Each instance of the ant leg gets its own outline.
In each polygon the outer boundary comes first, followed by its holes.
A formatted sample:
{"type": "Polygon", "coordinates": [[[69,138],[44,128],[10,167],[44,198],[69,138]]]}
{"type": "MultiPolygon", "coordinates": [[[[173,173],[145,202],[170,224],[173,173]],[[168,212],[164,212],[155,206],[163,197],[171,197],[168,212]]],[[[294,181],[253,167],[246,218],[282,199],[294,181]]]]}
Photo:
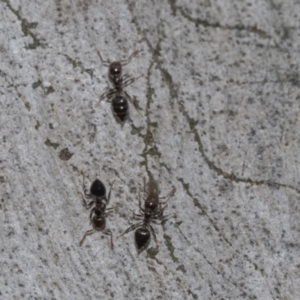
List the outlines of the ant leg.
{"type": "MultiPolygon", "coordinates": [[[[85,178],[85,176],[83,172],[81,170],[81,173],[83,177],[83,181],[82,185],[85,197],[87,198],[91,198],[92,196],[91,194],[87,193],[87,190],[84,184],[85,178]]],[[[94,203],[94,200],[93,200],[89,203],[88,204],[82,193],[81,192],[77,192],[80,193],[82,197],[82,202],[84,207],[85,205],[86,209],[90,208],[94,203]]]]}
{"type": "Polygon", "coordinates": [[[129,81],[127,80],[134,78],[132,76],[127,73],[123,75],[122,78],[122,83],[125,82],[129,81]]]}
{"type": "Polygon", "coordinates": [[[137,214],[133,212],[133,214],[132,218],[135,220],[143,220],[144,219],[144,215],[140,214],[137,214]]]}
{"type": "Polygon", "coordinates": [[[81,173],[83,177],[83,183],[82,185],[84,193],[84,195],[82,194],[82,193],[78,191],[78,193],[80,193],[82,197],[82,203],[85,208],[86,206],[86,209],[90,208],[94,203],[94,200],[93,200],[89,203],[87,203],[86,199],[85,200],[84,196],[85,195],[86,198],[90,198],[92,197],[92,195],[87,193],[87,190],[84,184],[85,178],[85,176],[83,172],[81,170],[81,173]]]}
{"type": "Polygon", "coordinates": [[[120,60],[121,65],[123,66],[129,63],[132,59],[133,58],[140,52],[142,51],[139,50],[135,50],[129,57],[128,59],[124,60],[120,60]]]}
{"type": "Polygon", "coordinates": [[[107,67],[111,66],[110,65],[110,61],[108,59],[107,61],[103,60],[102,55],[101,57],[100,51],[97,51],[97,53],[102,63],[102,65],[106,66],[107,67]]]}
{"type": "Polygon", "coordinates": [[[132,213],[132,218],[136,220],[140,220],[144,219],[144,215],[140,214],[136,214],[134,210],[130,209],[129,209],[132,213]]]}
{"type": "Polygon", "coordinates": [[[130,75],[126,74],[124,75],[123,75],[122,79],[124,80],[122,84],[122,88],[129,86],[131,84],[140,78],[144,76],[142,75],[141,75],[137,77],[131,77],[130,75]]]}
{"type": "Polygon", "coordinates": [[[115,181],[114,179],[113,182],[111,184],[110,189],[108,195],[107,202],[109,203],[110,200],[112,187],[115,181]]]}
{"type": "MultiPolygon", "coordinates": [[[[83,181],[82,186],[84,193],[85,197],[87,198],[91,198],[92,196],[91,194],[87,193],[87,190],[84,184],[85,178],[85,176],[83,172],[81,170],[81,173],[83,177],[83,181]]],[[[82,202],[84,207],[85,205],[86,209],[90,208],[94,203],[94,200],[93,200],[89,203],[88,204],[82,193],[81,192],[77,192],[80,193],[82,197],[82,202]]]]}
{"type": "Polygon", "coordinates": [[[111,241],[111,249],[113,250],[114,247],[113,242],[113,237],[111,231],[109,229],[101,231],[104,233],[102,234],[110,235],[111,241]]]}
{"type": "Polygon", "coordinates": [[[118,238],[137,228],[141,226],[142,226],[143,222],[140,222],[131,226],[120,235],[116,237],[118,238]]]}
{"type": "Polygon", "coordinates": [[[82,197],[82,203],[85,208],[88,209],[94,204],[94,200],[93,200],[89,203],[88,204],[82,193],[78,191],[79,195],[80,193],[82,197]]]}
{"type": "Polygon", "coordinates": [[[167,201],[163,203],[158,203],[160,204],[160,212],[163,213],[164,209],[166,208],[168,204],[167,201]],[[165,205],[163,206],[161,206],[163,204],[165,205]]]}
{"type": "Polygon", "coordinates": [[[104,216],[107,217],[112,215],[112,211],[121,206],[123,205],[120,204],[118,204],[114,206],[106,209],[105,212],[104,216]]]}
{"type": "Polygon", "coordinates": [[[139,202],[139,207],[140,211],[144,213],[145,212],[141,205],[140,192],[139,194],[139,198],[138,196],[139,202]]]}
{"type": "Polygon", "coordinates": [[[90,222],[92,225],[92,215],[96,209],[96,207],[95,207],[91,210],[90,214],[89,219],[90,217],[90,222]]]}
{"type": "Polygon", "coordinates": [[[170,197],[174,195],[176,191],[176,188],[173,188],[169,193],[168,195],[164,197],[160,197],[159,199],[168,199],[166,201],[162,202],[159,203],[162,204],[166,204],[170,198],[170,197]]]}
{"type": "Polygon", "coordinates": [[[85,176],[82,170],[81,173],[83,177],[83,184],[82,185],[85,197],[90,198],[92,195],[88,193],[86,188],[84,184],[85,178],[85,176]]]}
{"type": "Polygon", "coordinates": [[[117,208],[123,206],[120,204],[116,204],[115,206],[108,208],[106,208],[106,212],[109,212],[110,214],[110,211],[115,210],[117,208]]]}
{"type": "Polygon", "coordinates": [[[147,194],[146,189],[146,179],[147,178],[143,177],[144,189],[144,194],[147,194]]]}
{"type": "Polygon", "coordinates": [[[110,89],[102,94],[100,97],[100,101],[104,100],[106,97],[108,101],[109,100],[116,94],[116,90],[113,88],[110,89]]]}
{"type": "Polygon", "coordinates": [[[92,229],[87,231],[86,232],[81,240],[79,244],[79,246],[83,246],[81,245],[83,244],[85,240],[87,235],[90,235],[94,233],[95,231],[96,230],[92,229]]]}
{"type": "Polygon", "coordinates": [[[158,217],[159,221],[155,219],[156,220],[152,220],[153,223],[158,224],[162,224],[168,220],[169,219],[174,217],[175,219],[177,216],[177,214],[175,213],[171,213],[173,214],[165,215],[167,216],[158,217]]]}
{"type": "Polygon", "coordinates": [[[111,100],[111,99],[116,93],[115,89],[109,89],[109,90],[103,93],[100,97],[98,103],[94,106],[97,107],[98,107],[101,101],[105,99],[106,98],[108,99],[106,100],[111,100]]]}
{"type": "Polygon", "coordinates": [[[150,227],[150,231],[153,236],[155,242],[157,246],[158,249],[159,247],[156,236],[156,234],[152,226],[150,224],[149,229],[150,227]]]}

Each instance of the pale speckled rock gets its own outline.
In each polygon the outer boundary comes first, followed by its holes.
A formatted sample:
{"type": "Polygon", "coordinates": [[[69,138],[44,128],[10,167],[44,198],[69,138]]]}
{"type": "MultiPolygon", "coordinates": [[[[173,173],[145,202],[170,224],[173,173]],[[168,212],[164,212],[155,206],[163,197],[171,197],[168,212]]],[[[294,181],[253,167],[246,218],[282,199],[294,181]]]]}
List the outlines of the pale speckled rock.
{"type": "Polygon", "coordinates": [[[171,1],[155,4],[151,1],[21,1],[0,1],[1,20],[0,24],[1,56],[0,79],[1,136],[0,159],[0,218],[1,222],[0,299],[255,299],[296,299],[300,293],[299,202],[300,187],[299,168],[300,157],[299,86],[299,5],[291,1],[260,2],[250,1],[171,1]],[[133,223],[131,210],[138,211],[138,194],[142,189],[142,177],[151,175],[159,179],[162,196],[167,194],[174,185],[178,190],[171,199],[165,213],[177,212],[177,219],[171,219],[162,226],[154,225],[160,247],[156,254],[153,238],[148,250],[137,256],[132,233],[115,238],[133,223]],[[123,70],[133,75],[145,75],[125,90],[137,101],[141,114],[130,104],[130,119],[122,128],[112,116],[110,103],[103,101],[95,108],[100,95],[110,86],[106,68],[102,66],[96,53],[99,49],[105,59],[125,59],[136,49],[144,50],[123,70]],[[123,204],[106,221],[114,235],[115,251],[109,249],[109,237],[99,233],[88,236],[82,248],[78,244],[85,231],[91,228],[88,211],[81,205],[82,171],[87,175],[86,186],[97,177],[107,186],[116,178],[110,205],[123,204]]]}

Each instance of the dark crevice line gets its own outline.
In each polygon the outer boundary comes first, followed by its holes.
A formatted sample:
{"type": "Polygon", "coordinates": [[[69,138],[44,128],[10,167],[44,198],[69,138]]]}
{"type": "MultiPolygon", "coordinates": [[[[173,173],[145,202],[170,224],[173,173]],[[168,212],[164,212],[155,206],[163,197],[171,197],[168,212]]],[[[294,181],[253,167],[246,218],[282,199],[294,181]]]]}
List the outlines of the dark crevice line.
{"type": "Polygon", "coordinates": [[[220,28],[222,29],[229,30],[248,31],[259,35],[262,37],[267,38],[271,38],[266,32],[258,28],[254,25],[255,26],[247,26],[240,24],[239,24],[232,26],[228,26],[230,25],[223,26],[219,23],[211,23],[206,20],[197,18],[193,18],[184,12],[182,8],[179,8],[179,9],[184,17],[188,19],[198,26],[201,25],[204,27],[220,28]]]}
{"type": "Polygon", "coordinates": [[[150,82],[150,78],[151,70],[153,66],[153,63],[151,63],[148,69],[147,76],[147,80],[146,105],[146,112],[145,110],[146,122],[146,133],[143,137],[143,139],[145,147],[144,147],[142,156],[144,157],[145,162],[145,166],[149,179],[153,179],[153,175],[152,175],[150,170],[149,169],[147,156],[152,154],[151,153],[151,149],[154,149],[150,146],[154,144],[154,138],[150,128],[150,124],[149,113],[150,104],[152,101],[152,95],[150,82]]]}
{"type": "MultiPolygon", "coordinates": [[[[152,52],[153,56],[152,62],[150,64],[146,77],[147,81],[146,96],[146,108],[145,112],[146,120],[146,134],[142,136],[144,143],[145,146],[143,150],[142,157],[144,157],[146,170],[149,178],[153,180],[153,176],[151,172],[148,167],[148,161],[147,156],[150,155],[150,156],[159,158],[161,157],[161,153],[159,151],[154,138],[152,130],[152,127],[156,127],[156,124],[155,124],[151,122],[149,114],[150,106],[153,101],[152,97],[153,93],[153,89],[151,86],[150,80],[151,76],[151,71],[153,67],[156,60],[155,58],[160,48],[160,44],[161,40],[160,39],[157,43],[156,47],[154,49],[149,42],[148,46],[151,47],[152,52]]],[[[147,41],[146,37],[145,40],[147,41]]]]}
{"type": "MultiPolygon", "coordinates": [[[[241,291],[249,297],[249,299],[256,299],[251,296],[250,296],[236,284],[235,285],[234,281],[227,277],[226,277],[225,273],[220,272],[218,269],[216,269],[213,263],[207,259],[207,257],[201,252],[196,249],[194,250],[199,253],[215,273],[217,275],[221,275],[224,280],[225,281],[232,285],[237,289],[241,291]]],[[[212,224],[214,228],[219,234],[220,238],[225,240],[231,246],[230,242],[227,241],[226,238],[223,237],[221,233],[211,220],[204,209],[203,208],[199,208],[204,212],[202,214],[206,216],[212,224]]],[[[186,189],[187,184],[183,182],[183,180],[181,178],[177,179],[181,182],[184,188],[184,189],[191,198],[195,201],[195,198],[193,197],[188,189],[186,189]]],[[[185,240],[189,245],[193,245],[192,244],[190,241],[180,229],[179,227],[178,229],[179,231],[185,240]]],[[[198,201],[197,198],[196,201],[198,201]]]]}
{"type": "MultiPolygon", "coordinates": [[[[158,149],[152,132],[150,127],[156,126],[151,123],[149,114],[150,106],[153,101],[152,97],[153,93],[153,89],[150,81],[151,75],[151,71],[155,62],[158,66],[159,62],[158,58],[160,55],[160,45],[162,40],[160,37],[154,49],[153,47],[148,39],[144,35],[142,31],[139,27],[136,22],[132,22],[134,23],[139,34],[144,36],[142,40],[146,42],[152,54],[152,58],[146,77],[147,81],[146,104],[146,110],[145,112],[147,128],[146,129],[146,134],[142,137],[144,142],[145,148],[144,146],[143,152],[141,156],[144,158],[145,166],[146,171],[150,180],[153,179],[153,176],[150,169],[149,169],[147,156],[149,155],[160,158],[161,154],[158,149]]],[[[171,241],[171,238],[164,234],[163,236],[167,245],[168,251],[169,249],[171,259],[175,262],[179,260],[174,256],[173,250],[174,248],[171,241]]],[[[133,19],[134,14],[127,3],[129,11],[130,11],[133,19]]]]}
{"type": "MultiPolygon", "coordinates": [[[[202,206],[197,199],[193,197],[189,190],[188,184],[184,182],[182,178],[177,178],[180,183],[181,181],[183,188],[187,194],[196,204],[195,206],[200,209],[202,214],[206,216],[209,221],[212,225],[214,229],[218,234],[220,239],[226,242],[227,245],[232,249],[233,253],[236,253],[242,257],[244,257],[248,262],[254,266],[254,268],[260,272],[263,278],[267,277],[266,276],[265,273],[263,269],[259,268],[257,264],[251,260],[247,254],[242,254],[239,250],[234,248],[230,241],[226,238],[215,223],[210,217],[206,211],[202,206]]],[[[256,298],[250,295],[249,295],[236,284],[228,278],[226,276],[213,266],[213,263],[209,261],[203,253],[201,253],[201,254],[205,260],[216,273],[216,274],[220,274],[224,279],[226,281],[234,286],[239,290],[243,292],[250,299],[256,299],[256,298]]]]}
{"type": "MultiPolygon", "coordinates": [[[[198,121],[195,120],[189,116],[183,105],[182,101],[177,101],[181,109],[181,112],[187,121],[198,145],[198,148],[202,156],[209,168],[224,178],[237,183],[247,183],[253,185],[265,185],[271,188],[280,188],[278,187],[288,188],[293,190],[300,194],[300,190],[290,185],[276,182],[272,180],[254,180],[250,178],[241,178],[232,173],[227,173],[217,166],[211,161],[207,157],[203,148],[202,142],[196,127],[198,125],[198,121]]],[[[147,44],[149,48],[153,55],[151,67],[155,61],[156,65],[156,68],[160,70],[165,81],[169,89],[170,95],[172,95],[178,99],[178,95],[174,85],[172,77],[166,69],[162,67],[160,62],[158,58],[160,55],[160,40],[154,49],[149,40],[144,36],[143,39],[147,44]]],[[[150,73],[148,73],[148,91],[151,90],[149,79],[150,73]]],[[[143,35],[141,29],[136,25],[138,32],[143,35]]],[[[172,5],[174,5],[175,0],[170,0],[172,5]]],[[[148,100],[148,109],[150,103],[148,100]]]]}
{"type": "MultiPolygon", "coordinates": [[[[282,187],[291,189],[300,194],[300,191],[292,186],[275,182],[270,180],[263,180],[257,181],[250,179],[240,178],[234,174],[230,174],[225,172],[208,159],[204,152],[203,146],[199,135],[196,129],[198,122],[190,118],[186,110],[184,109],[183,104],[178,102],[181,108],[181,112],[187,121],[198,145],[198,148],[205,161],[211,170],[215,171],[218,174],[226,179],[237,182],[242,182],[254,185],[265,185],[274,188],[282,187]]],[[[241,25],[231,26],[222,26],[217,23],[213,24],[204,20],[194,19],[187,15],[182,9],[175,6],[177,0],[169,0],[169,3],[172,7],[172,11],[175,16],[177,9],[179,9],[183,16],[196,24],[196,26],[201,25],[205,27],[210,27],[221,28],[231,30],[243,30],[252,32],[266,38],[271,38],[266,33],[255,26],[251,27],[241,25]]],[[[208,219],[220,236],[235,252],[243,257],[259,271],[264,279],[266,276],[263,269],[260,269],[256,263],[252,262],[250,258],[245,254],[241,254],[237,249],[233,249],[232,244],[224,237],[219,229],[196,198],[192,196],[188,189],[188,185],[181,178],[177,178],[182,184],[188,195],[193,199],[195,206],[201,210],[203,214],[207,216],[208,219]]],[[[159,54],[159,48],[154,49],[148,39],[144,36],[143,40],[145,40],[148,45],[149,49],[153,54],[153,59],[152,61],[156,63],[157,67],[161,72],[168,86],[171,95],[173,95],[175,91],[172,78],[166,69],[162,68],[158,58],[159,54]]],[[[243,290],[244,295],[252,299],[257,299],[256,296],[250,296],[243,290]]],[[[204,257],[208,264],[218,273],[219,271],[215,269],[211,263],[204,257]]],[[[139,27],[136,24],[139,34],[143,34],[139,27]]],[[[236,288],[240,290],[238,286],[232,283],[236,288]]],[[[148,91],[150,87],[150,83],[148,84],[148,91]]],[[[222,275],[227,281],[230,281],[222,275]]],[[[174,98],[178,99],[178,95],[174,98]]],[[[148,82],[149,82],[149,75],[148,77],[148,82]]]]}
{"type": "Polygon", "coordinates": [[[230,30],[245,31],[251,32],[260,36],[263,38],[266,38],[271,39],[271,36],[267,34],[264,30],[258,28],[256,25],[252,26],[246,26],[242,24],[237,24],[232,26],[228,25],[221,25],[220,23],[216,22],[212,23],[205,19],[195,18],[191,17],[187,12],[186,13],[182,7],[176,6],[173,3],[172,7],[176,7],[175,11],[179,10],[182,16],[189,21],[195,24],[195,26],[199,26],[200,25],[204,27],[218,28],[226,30],[230,30]]]}
{"type": "MultiPolygon", "coordinates": [[[[198,124],[193,119],[189,117],[187,113],[184,109],[182,105],[181,106],[182,111],[187,120],[190,125],[191,131],[195,134],[195,139],[198,143],[199,147],[199,150],[203,157],[206,162],[210,168],[215,171],[226,179],[231,180],[237,182],[244,182],[249,183],[255,185],[266,185],[272,187],[276,186],[292,188],[292,189],[297,190],[294,188],[289,186],[266,181],[254,181],[250,179],[241,179],[234,175],[223,172],[220,168],[216,167],[204,154],[203,147],[198,133],[195,128],[195,124],[198,124]]],[[[188,195],[192,198],[197,207],[205,214],[212,225],[226,243],[237,253],[247,259],[247,261],[253,265],[256,269],[260,271],[262,277],[266,277],[264,270],[260,268],[256,263],[251,260],[247,254],[242,254],[238,249],[234,249],[232,245],[229,240],[225,237],[211,218],[210,218],[205,210],[198,201],[198,200],[194,198],[188,190],[188,185],[179,179],[188,195]]]]}
{"type": "Polygon", "coordinates": [[[260,271],[262,276],[265,277],[265,275],[264,270],[259,268],[257,264],[250,259],[246,254],[242,254],[241,252],[234,248],[231,242],[226,238],[222,232],[208,214],[207,212],[202,206],[197,199],[193,197],[189,190],[188,184],[184,182],[182,178],[177,178],[179,182],[181,182],[183,188],[189,197],[191,197],[192,200],[193,198],[194,204],[196,201],[196,205],[195,206],[201,210],[202,214],[206,216],[212,225],[215,230],[219,235],[220,238],[226,242],[229,247],[233,249],[233,251],[234,251],[240,255],[246,257],[249,262],[250,263],[258,270],[260,271]]]}
{"type": "MultiPolygon", "coordinates": [[[[145,146],[141,155],[145,161],[140,165],[144,165],[149,179],[153,179],[153,176],[148,166],[148,160],[147,156],[149,155],[153,157],[157,157],[160,158],[161,156],[155,142],[153,134],[151,128],[155,124],[152,124],[149,115],[149,111],[151,103],[153,102],[152,97],[153,93],[153,89],[151,86],[150,80],[151,74],[151,70],[154,64],[153,61],[155,61],[154,57],[159,55],[160,44],[161,40],[158,41],[156,46],[154,49],[152,46],[147,40],[145,36],[141,40],[141,41],[145,40],[153,55],[152,61],[148,69],[146,77],[145,75],[146,81],[146,107],[145,111],[146,121],[146,133],[144,134],[140,133],[142,128],[136,128],[131,121],[132,132],[137,133],[143,140],[145,146]]],[[[132,17],[132,21],[137,31],[140,36],[144,36],[143,32],[141,28],[140,28],[135,20],[134,13],[130,4],[126,0],[127,7],[132,17]]]]}
{"type": "Polygon", "coordinates": [[[172,13],[173,16],[175,16],[177,11],[176,0],[168,0],[168,2],[170,6],[172,13]]]}
{"type": "MultiPolygon", "coordinates": [[[[280,51],[285,53],[288,50],[284,47],[282,47],[282,44],[278,43],[273,37],[264,30],[257,27],[257,25],[247,26],[243,24],[229,25],[223,25],[218,22],[211,22],[205,19],[195,18],[191,17],[182,7],[176,6],[176,0],[169,0],[169,3],[171,7],[174,17],[176,14],[177,10],[179,10],[181,15],[190,22],[194,24],[196,27],[201,26],[205,28],[219,28],[224,30],[228,30],[243,31],[252,33],[257,35],[264,39],[268,39],[273,41],[275,46],[276,47],[270,46],[268,47],[270,48],[275,48],[280,51]]],[[[290,28],[296,30],[296,28],[291,26],[290,28]]],[[[280,39],[283,40],[283,38],[281,35],[280,39]]]]}
{"type": "MultiPolygon", "coordinates": [[[[229,283],[227,284],[232,284],[235,288],[243,293],[243,300],[245,296],[252,300],[258,299],[256,297],[256,296],[249,295],[246,291],[239,286],[239,282],[235,283],[235,281],[230,279],[230,276],[229,278],[225,276],[225,274],[221,272],[217,269],[214,267],[213,263],[209,261],[203,253],[201,253],[204,259],[207,263],[212,269],[216,274],[217,275],[221,275],[225,282],[229,283]]],[[[213,287],[212,290],[214,290],[213,287]]]]}
{"type": "Polygon", "coordinates": [[[63,54],[62,52],[61,56],[62,54],[73,67],[73,69],[80,68],[80,70],[86,73],[90,76],[91,79],[93,79],[94,73],[93,75],[94,69],[91,69],[85,68],[83,63],[82,62],[72,58],[66,54],[63,54]]]}
{"type": "Polygon", "coordinates": [[[170,254],[170,256],[174,263],[178,263],[179,261],[179,260],[174,254],[174,247],[172,243],[172,238],[168,235],[164,233],[163,237],[165,241],[165,243],[170,254]]]}
{"type": "Polygon", "coordinates": [[[196,128],[198,121],[196,121],[190,117],[189,116],[187,112],[184,108],[182,103],[179,103],[181,110],[182,113],[186,119],[188,124],[189,124],[190,128],[194,135],[194,138],[198,145],[198,148],[203,158],[210,169],[216,172],[216,173],[224,178],[237,183],[247,183],[252,185],[256,185],[258,186],[263,185],[267,186],[271,188],[278,189],[279,187],[288,188],[293,190],[300,194],[300,190],[290,185],[285,184],[276,182],[271,180],[254,180],[250,178],[241,178],[232,173],[228,173],[224,171],[213,163],[213,162],[209,160],[204,151],[202,143],[198,132],[196,128]]]}
{"type": "Polygon", "coordinates": [[[27,36],[29,35],[33,40],[33,43],[27,45],[26,48],[32,50],[32,49],[36,49],[37,47],[41,47],[45,46],[45,44],[40,42],[40,40],[32,33],[31,29],[38,27],[36,22],[29,22],[24,18],[21,17],[18,11],[13,8],[8,0],[2,0],[2,2],[6,3],[7,6],[10,10],[17,18],[21,23],[21,29],[26,37],[27,36]]]}
{"type": "Polygon", "coordinates": [[[193,201],[196,207],[201,210],[201,213],[207,217],[209,221],[212,225],[216,232],[218,232],[219,235],[232,249],[233,247],[229,240],[226,239],[226,238],[221,232],[214,222],[207,213],[206,211],[199,202],[198,199],[194,198],[190,192],[189,189],[188,184],[184,182],[185,181],[181,178],[177,178],[178,181],[182,183],[183,188],[187,194],[193,201]]]}

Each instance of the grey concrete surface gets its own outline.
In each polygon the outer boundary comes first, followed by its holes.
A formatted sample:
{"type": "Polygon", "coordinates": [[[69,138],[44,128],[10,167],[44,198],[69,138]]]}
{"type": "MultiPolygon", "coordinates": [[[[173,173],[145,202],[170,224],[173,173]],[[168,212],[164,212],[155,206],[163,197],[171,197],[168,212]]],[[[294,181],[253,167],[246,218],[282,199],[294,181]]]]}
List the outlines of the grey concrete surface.
{"type": "Polygon", "coordinates": [[[201,1],[121,1],[65,0],[47,1],[1,0],[0,5],[0,106],[1,110],[0,133],[0,219],[1,223],[0,299],[275,299],[296,300],[300,294],[300,188],[299,167],[300,157],[299,44],[300,4],[293,1],[201,1]],[[161,225],[153,225],[159,245],[158,251],[153,240],[147,249],[137,256],[133,231],[117,239],[118,235],[135,222],[132,218],[132,211],[138,212],[138,194],[143,188],[143,177],[159,180],[162,197],[175,186],[177,190],[164,213],[178,215],[161,225]],[[130,103],[130,119],[122,126],[115,121],[109,102],[103,101],[96,107],[100,95],[110,87],[106,67],[102,66],[97,54],[99,49],[105,59],[125,59],[135,50],[143,51],[124,68],[125,73],[144,76],[125,89],[134,99],[135,107],[130,103]],[[109,248],[109,237],[98,232],[88,237],[81,248],[79,242],[85,231],[90,230],[89,213],[81,204],[82,180],[81,171],[86,175],[85,186],[89,186],[95,178],[101,179],[107,187],[115,179],[110,206],[121,204],[107,219],[107,227],[113,232],[115,249],[109,248]]]}

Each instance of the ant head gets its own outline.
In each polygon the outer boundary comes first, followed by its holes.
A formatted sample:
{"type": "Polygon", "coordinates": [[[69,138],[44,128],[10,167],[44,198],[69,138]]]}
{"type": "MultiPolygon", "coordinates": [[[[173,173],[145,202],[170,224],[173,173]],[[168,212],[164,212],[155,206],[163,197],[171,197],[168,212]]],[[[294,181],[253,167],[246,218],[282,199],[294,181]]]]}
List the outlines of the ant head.
{"type": "Polygon", "coordinates": [[[150,214],[157,211],[158,207],[159,203],[158,205],[158,197],[154,197],[148,196],[145,202],[145,212],[150,214]]]}
{"type": "Polygon", "coordinates": [[[142,251],[147,247],[150,242],[151,237],[150,232],[147,228],[138,228],[135,232],[135,241],[137,249],[139,253],[142,251]]]}
{"type": "Polygon", "coordinates": [[[99,180],[97,178],[92,184],[90,188],[90,194],[98,198],[99,197],[105,197],[106,191],[104,184],[99,180]]]}
{"type": "Polygon", "coordinates": [[[109,77],[115,84],[115,82],[120,80],[122,73],[122,66],[120,62],[116,61],[114,62],[112,62],[109,67],[109,77]]]}

